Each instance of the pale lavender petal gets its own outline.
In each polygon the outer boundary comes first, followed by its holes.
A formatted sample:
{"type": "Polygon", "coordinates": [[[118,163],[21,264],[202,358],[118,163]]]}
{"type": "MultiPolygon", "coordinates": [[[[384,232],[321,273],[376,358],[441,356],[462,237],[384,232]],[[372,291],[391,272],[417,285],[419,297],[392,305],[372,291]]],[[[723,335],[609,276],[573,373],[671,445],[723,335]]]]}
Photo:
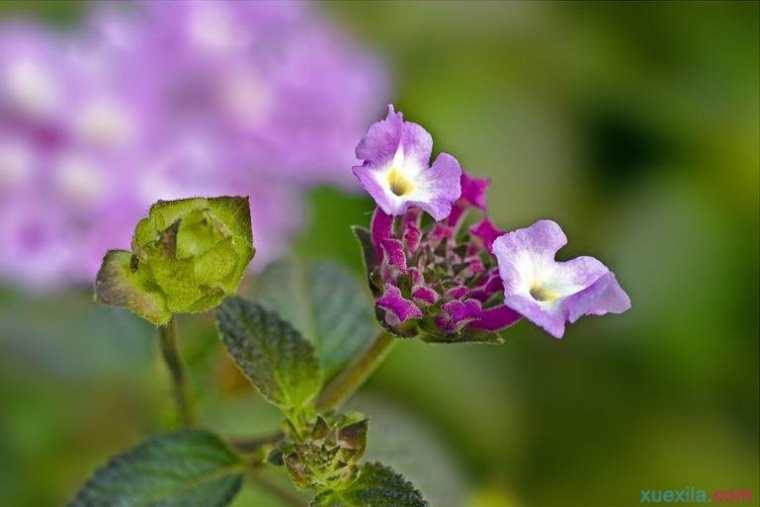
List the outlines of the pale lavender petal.
{"type": "Polygon", "coordinates": [[[409,319],[422,317],[422,311],[411,301],[404,298],[398,288],[386,283],[384,295],[376,301],[376,305],[381,308],[390,311],[398,320],[398,322],[402,323],[409,319]]]}
{"type": "Polygon", "coordinates": [[[402,113],[395,112],[393,105],[389,105],[386,119],[377,122],[372,125],[356,147],[356,157],[361,160],[367,161],[374,165],[382,164],[392,159],[398,148],[402,139],[402,130],[404,125],[402,113]]]}
{"type": "Polygon", "coordinates": [[[380,185],[374,175],[376,169],[371,162],[365,162],[360,166],[354,166],[352,170],[354,175],[358,180],[363,188],[370,194],[377,204],[386,214],[393,215],[401,215],[408,207],[408,203],[398,200],[393,199],[391,195],[380,185]]]}
{"type": "Polygon", "coordinates": [[[426,211],[437,221],[445,219],[451,213],[453,202],[458,199],[461,193],[461,168],[457,159],[446,153],[440,153],[432,166],[425,174],[428,187],[433,196],[429,201],[415,201],[416,204],[426,211]]]}
{"type": "Polygon", "coordinates": [[[497,258],[504,287],[505,305],[518,312],[556,337],[561,338],[564,332],[566,322],[574,322],[582,316],[591,314],[620,313],[630,308],[630,300],[607,267],[595,258],[586,256],[576,258],[566,262],[557,262],[553,259],[557,249],[567,241],[557,223],[545,220],[527,228],[503,235],[494,242],[493,252],[497,258]]]}
{"type": "Polygon", "coordinates": [[[523,316],[535,324],[541,327],[554,337],[561,339],[564,333],[566,320],[565,315],[558,306],[553,309],[545,309],[536,303],[536,301],[529,296],[515,295],[505,295],[505,305],[523,316]]]}
{"type": "Polygon", "coordinates": [[[499,246],[494,245],[493,251],[497,257],[507,258],[517,253],[528,252],[537,253],[547,257],[553,258],[557,251],[567,243],[567,238],[558,224],[550,220],[540,220],[528,227],[509,232],[497,239],[499,246]]]}
{"type": "Polygon", "coordinates": [[[432,137],[428,131],[418,124],[411,122],[404,122],[402,129],[401,142],[405,157],[415,160],[421,166],[428,167],[432,151],[433,142],[432,137]]]}
{"type": "Polygon", "coordinates": [[[603,315],[609,313],[620,314],[630,309],[630,298],[620,286],[613,273],[608,272],[587,289],[568,298],[564,303],[568,317],[568,321],[572,323],[585,315],[603,315]]]}

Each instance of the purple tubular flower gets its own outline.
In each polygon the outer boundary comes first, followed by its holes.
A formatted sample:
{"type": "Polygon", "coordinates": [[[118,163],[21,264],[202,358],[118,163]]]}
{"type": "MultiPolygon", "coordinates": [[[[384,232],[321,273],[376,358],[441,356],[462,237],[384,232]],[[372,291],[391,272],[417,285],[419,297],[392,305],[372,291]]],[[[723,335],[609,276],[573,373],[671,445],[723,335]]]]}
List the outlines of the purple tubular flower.
{"type": "Polygon", "coordinates": [[[604,264],[591,257],[580,257],[564,262],[555,262],[555,254],[568,240],[558,224],[549,220],[541,220],[527,228],[517,230],[501,236],[493,243],[493,252],[498,260],[499,271],[504,287],[504,304],[538,325],[557,338],[563,337],[566,322],[572,323],[585,315],[602,315],[608,313],[621,313],[629,309],[631,305],[629,297],[618,283],[614,275],[604,264]]]}
{"type": "Polygon", "coordinates": [[[431,135],[418,124],[404,121],[402,113],[397,113],[390,104],[386,119],[373,124],[356,149],[356,157],[362,160],[362,164],[353,168],[354,175],[386,214],[397,216],[405,214],[410,208],[416,206],[427,212],[436,220],[443,220],[450,214],[453,204],[461,195],[461,167],[454,157],[446,153],[439,154],[433,164],[429,165],[433,144],[431,135]]]}
{"type": "MultiPolygon", "coordinates": [[[[411,207],[401,216],[390,215],[378,206],[373,216],[370,230],[356,229],[365,252],[370,287],[375,296],[378,319],[391,333],[405,337],[417,337],[425,341],[440,342],[454,342],[473,341],[498,342],[500,338],[497,333],[517,321],[521,315],[503,305],[503,289],[495,258],[487,248],[488,242],[475,235],[469,230],[459,230],[444,217],[438,222],[428,222],[421,220],[420,208],[411,207]]],[[[462,213],[478,208],[485,201],[475,200],[460,203],[462,213]]]]}
{"type": "Polygon", "coordinates": [[[504,232],[493,225],[487,217],[482,219],[479,223],[470,229],[470,234],[480,239],[488,251],[492,252],[492,246],[495,240],[504,233],[504,232]]]}
{"type": "Polygon", "coordinates": [[[457,225],[460,219],[466,210],[471,207],[475,207],[485,211],[487,206],[486,201],[486,193],[487,189],[490,184],[490,180],[486,178],[473,178],[463,171],[461,178],[461,196],[456,202],[447,220],[448,225],[453,226],[457,225]]]}

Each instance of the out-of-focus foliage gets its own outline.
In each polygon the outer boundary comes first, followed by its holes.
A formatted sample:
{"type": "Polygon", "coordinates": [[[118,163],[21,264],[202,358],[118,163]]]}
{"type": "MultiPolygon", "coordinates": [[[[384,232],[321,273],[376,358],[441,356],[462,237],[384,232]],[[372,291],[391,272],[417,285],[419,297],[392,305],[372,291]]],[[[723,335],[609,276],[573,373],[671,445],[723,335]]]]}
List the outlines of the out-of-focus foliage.
{"type": "MultiPolygon", "coordinates": [[[[453,464],[470,507],[638,506],[641,488],[750,488],[758,495],[758,209],[759,69],[758,3],[332,2],[323,6],[367,43],[383,52],[395,75],[397,106],[430,128],[440,149],[455,153],[469,172],[494,179],[489,201],[497,223],[504,228],[520,227],[547,216],[558,220],[571,239],[566,257],[586,252],[607,260],[631,295],[633,309],[623,316],[586,320],[571,327],[560,342],[524,323],[516,324],[501,347],[439,346],[409,342],[400,343],[369,384],[367,396],[390,400],[400,414],[410,413],[453,464]]],[[[135,445],[147,435],[172,426],[168,383],[150,333],[125,312],[86,305],[86,292],[33,297],[4,290],[0,302],[0,504],[22,507],[61,504],[106,456],[135,445]]],[[[276,430],[277,416],[225,359],[208,317],[181,317],[178,323],[203,424],[236,437],[276,430]]],[[[361,258],[348,228],[352,223],[367,224],[372,204],[366,199],[325,188],[312,193],[310,224],[295,250],[304,258],[329,257],[361,270],[361,258]]],[[[241,495],[234,506],[279,507],[275,498],[254,489],[241,495]]],[[[50,13],[45,17],[75,19],[61,1],[34,5],[50,13]]],[[[422,467],[435,453],[420,452],[411,457],[422,467]]],[[[407,475],[412,473],[391,461],[387,463],[407,475]]],[[[425,483],[409,475],[425,493],[425,483]]]]}

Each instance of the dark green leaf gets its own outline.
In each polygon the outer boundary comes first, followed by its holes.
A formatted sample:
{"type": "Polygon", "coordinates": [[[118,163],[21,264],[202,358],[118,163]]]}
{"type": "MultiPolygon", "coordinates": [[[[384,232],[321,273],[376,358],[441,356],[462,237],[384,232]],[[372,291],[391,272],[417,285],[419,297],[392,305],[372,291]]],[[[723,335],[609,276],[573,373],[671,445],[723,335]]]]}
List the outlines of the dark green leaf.
{"type": "Polygon", "coordinates": [[[347,488],[341,491],[335,491],[325,492],[317,496],[311,503],[311,507],[379,507],[383,506],[394,507],[425,507],[429,505],[411,483],[405,480],[402,476],[391,469],[379,463],[370,463],[363,466],[357,479],[347,488]]]}
{"type": "Polygon", "coordinates": [[[348,364],[356,355],[362,351],[379,331],[375,323],[373,308],[365,289],[350,272],[338,265],[327,262],[304,262],[293,260],[285,260],[273,264],[255,280],[253,297],[264,306],[276,312],[289,322],[314,344],[317,350],[321,365],[328,380],[348,364]]]}
{"type": "Polygon", "coordinates": [[[202,431],[186,431],[152,438],[134,448],[114,457],[88,481],[68,507],[221,507],[229,504],[240,489],[242,481],[242,463],[216,435],[202,431]]]}
{"type": "Polygon", "coordinates": [[[317,393],[321,386],[321,374],[313,346],[295,329],[275,313],[258,304],[236,297],[225,299],[217,312],[217,321],[222,339],[229,353],[238,366],[265,398],[284,409],[299,409],[306,405],[317,393]]]}

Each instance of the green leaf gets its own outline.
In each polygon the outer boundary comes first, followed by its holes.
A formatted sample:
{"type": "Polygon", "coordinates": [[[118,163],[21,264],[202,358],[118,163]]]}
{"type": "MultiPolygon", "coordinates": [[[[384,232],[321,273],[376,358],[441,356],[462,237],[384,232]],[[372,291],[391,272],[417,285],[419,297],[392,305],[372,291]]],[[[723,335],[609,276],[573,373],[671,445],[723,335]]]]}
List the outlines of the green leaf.
{"type": "Polygon", "coordinates": [[[155,437],[121,454],[115,456],[91,477],[68,507],[219,507],[228,505],[241,488],[243,462],[217,436],[203,431],[185,431],[155,437]]]}
{"type": "Polygon", "coordinates": [[[225,299],[217,312],[217,322],[221,337],[229,353],[238,366],[266,399],[284,409],[301,409],[313,399],[321,387],[321,372],[312,344],[303,338],[299,332],[275,313],[258,304],[236,297],[225,299]]]}
{"type": "Polygon", "coordinates": [[[254,281],[253,298],[269,309],[276,312],[289,322],[314,344],[327,381],[339,372],[357,355],[366,348],[379,331],[375,322],[374,311],[365,289],[352,273],[339,265],[327,262],[307,262],[290,259],[273,263],[254,281]]]}
{"type": "Polygon", "coordinates": [[[332,491],[321,493],[311,501],[311,507],[379,507],[383,506],[404,507],[425,507],[429,505],[411,483],[405,480],[402,476],[391,469],[379,463],[370,463],[363,466],[357,479],[346,489],[339,491],[332,491]]]}
{"type": "Polygon", "coordinates": [[[434,343],[473,343],[496,344],[503,344],[504,340],[498,333],[494,332],[472,329],[466,327],[458,332],[446,335],[437,331],[431,332],[422,331],[415,337],[423,341],[434,343]]]}
{"type": "Polygon", "coordinates": [[[243,197],[217,197],[184,199],[173,201],[159,201],[151,207],[148,216],[137,223],[132,242],[132,252],[112,251],[107,254],[97,277],[96,290],[96,301],[117,306],[123,306],[157,325],[165,324],[174,313],[196,313],[205,311],[219,304],[224,297],[235,293],[248,265],[254,254],[248,199],[243,197]]]}

